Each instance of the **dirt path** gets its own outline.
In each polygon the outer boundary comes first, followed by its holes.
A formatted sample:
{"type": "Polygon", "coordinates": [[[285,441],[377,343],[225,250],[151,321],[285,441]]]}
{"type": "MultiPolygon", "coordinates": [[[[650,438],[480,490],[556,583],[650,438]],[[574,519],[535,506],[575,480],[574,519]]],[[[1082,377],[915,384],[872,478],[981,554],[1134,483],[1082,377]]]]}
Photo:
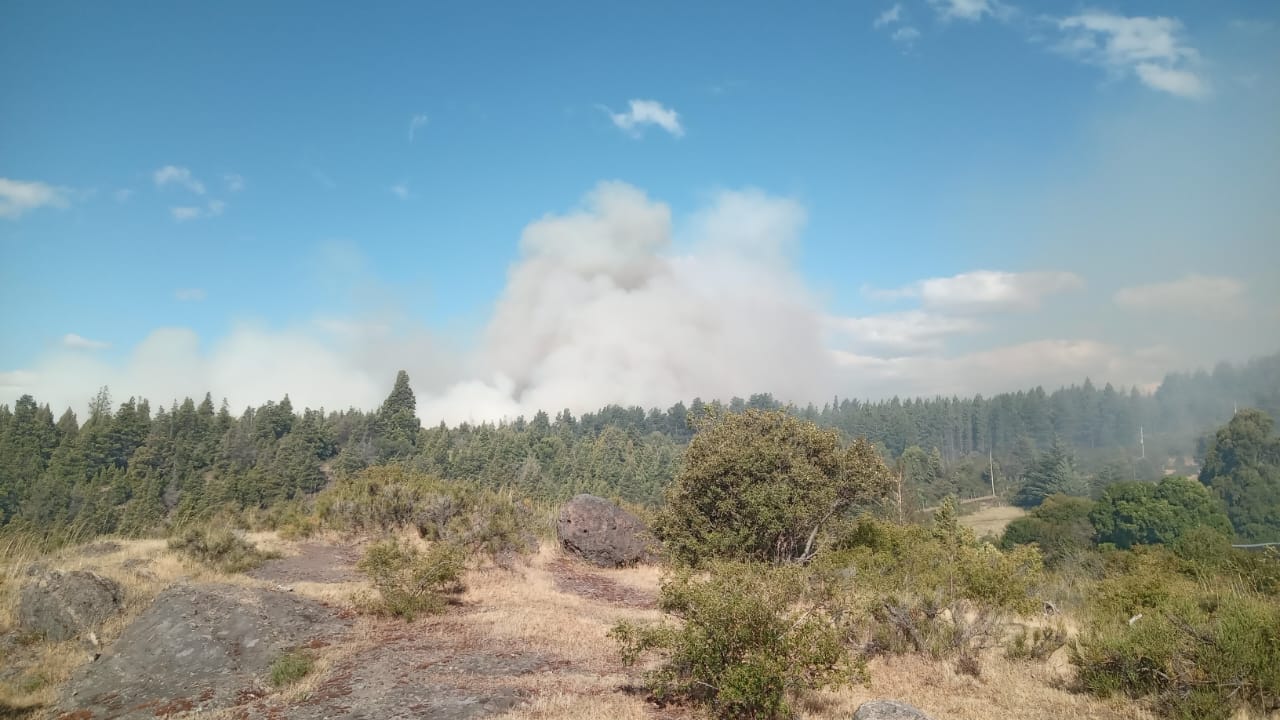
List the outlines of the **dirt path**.
{"type": "Polygon", "coordinates": [[[363,576],[354,568],[359,558],[359,551],[350,546],[338,546],[316,543],[305,543],[298,546],[298,554],[274,559],[245,574],[253,578],[284,584],[303,582],[331,584],[360,581],[363,576]]]}
{"type": "Polygon", "coordinates": [[[561,557],[549,566],[555,580],[555,588],[560,591],[621,607],[641,609],[656,609],[658,600],[655,595],[636,588],[622,585],[609,578],[597,574],[580,561],[561,557]]]}

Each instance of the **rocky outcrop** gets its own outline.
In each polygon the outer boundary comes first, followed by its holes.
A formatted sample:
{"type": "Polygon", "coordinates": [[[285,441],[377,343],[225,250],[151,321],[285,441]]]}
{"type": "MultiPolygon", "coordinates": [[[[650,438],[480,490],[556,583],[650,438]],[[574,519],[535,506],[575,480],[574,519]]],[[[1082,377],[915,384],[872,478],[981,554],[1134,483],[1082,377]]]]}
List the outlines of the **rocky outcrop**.
{"type": "Polygon", "coordinates": [[[583,494],[575,497],[561,508],[557,527],[559,540],[563,548],[600,567],[616,567],[630,565],[651,559],[655,542],[644,523],[632,514],[603,498],[583,494]]]}
{"type": "Polygon", "coordinates": [[[932,720],[932,718],[916,708],[908,704],[894,700],[872,700],[864,703],[858,707],[853,716],[853,720],[932,720]]]}
{"type": "Polygon", "coordinates": [[[110,718],[149,718],[189,710],[208,711],[245,702],[263,695],[262,685],[272,663],[284,652],[312,643],[328,643],[344,631],[346,622],[339,619],[332,608],[291,593],[227,585],[178,585],[165,590],[135,619],[97,661],[81,666],[63,688],[58,709],[82,720],[104,720],[110,718]]]}
{"type": "Polygon", "coordinates": [[[101,624],[122,610],[123,591],[115,581],[90,571],[78,570],[67,572],[37,568],[32,571],[30,580],[21,588],[17,613],[17,624],[24,633],[33,633],[54,641],[68,640],[97,629],[101,624]]]}

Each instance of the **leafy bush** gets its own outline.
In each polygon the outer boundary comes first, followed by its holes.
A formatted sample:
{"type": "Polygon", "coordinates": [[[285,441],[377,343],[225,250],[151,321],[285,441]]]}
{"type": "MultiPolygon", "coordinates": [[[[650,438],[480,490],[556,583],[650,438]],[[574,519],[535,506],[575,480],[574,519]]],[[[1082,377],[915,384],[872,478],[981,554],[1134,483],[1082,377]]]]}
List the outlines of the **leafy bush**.
{"type": "Polygon", "coordinates": [[[368,468],[321,495],[317,500],[317,513],[323,523],[339,529],[382,532],[411,527],[424,539],[447,542],[471,553],[480,553],[500,560],[511,556],[526,554],[536,548],[536,536],[533,531],[535,514],[531,504],[516,498],[513,493],[482,489],[466,484],[449,482],[397,465],[368,468]]]}
{"type": "Polygon", "coordinates": [[[1028,628],[1024,626],[1006,643],[1005,654],[1007,658],[1016,660],[1023,659],[1041,660],[1047,657],[1065,645],[1068,639],[1065,629],[1059,625],[1028,628]]]}
{"type": "Polygon", "coordinates": [[[839,684],[864,675],[846,648],[847,622],[834,607],[831,595],[812,583],[816,578],[806,569],[794,566],[776,567],[738,563],[712,564],[708,573],[696,575],[684,570],[662,585],[661,607],[682,620],[682,624],[635,625],[624,621],[613,628],[609,635],[619,643],[623,660],[629,667],[652,652],[663,658],[661,664],[645,676],[651,693],[661,702],[690,702],[704,705],[718,718],[784,718],[792,715],[788,699],[798,691],[839,684]]]}
{"type": "Polygon", "coordinates": [[[1180,477],[1168,477],[1156,484],[1137,482],[1119,482],[1107,487],[1090,515],[1099,542],[1112,544],[1120,548],[1128,548],[1138,544],[1164,544],[1173,542],[1192,528],[1205,527],[1227,534],[1231,533],[1231,525],[1221,503],[1200,482],[1180,477]]]}
{"type": "Polygon", "coordinates": [[[1273,594],[1260,593],[1238,574],[1242,563],[1259,562],[1259,569],[1267,570],[1267,561],[1231,555],[1208,561],[1203,556],[1190,560],[1160,548],[1146,548],[1141,552],[1115,552],[1110,558],[1109,576],[1097,585],[1082,632],[1073,649],[1073,661],[1079,668],[1079,682],[1085,690],[1103,696],[1121,693],[1135,697],[1150,697],[1167,716],[1183,718],[1227,718],[1240,706],[1262,712],[1280,708],[1280,602],[1273,594]]]}
{"type": "Polygon", "coordinates": [[[668,490],[666,507],[657,520],[654,530],[677,561],[694,565],[710,559],[752,560],[778,562],[810,559],[824,527],[857,504],[875,501],[888,492],[889,474],[874,446],[862,439],[842,450],[837,433],[782,412],[749,410],[743,413],[704,416],[685,454],[683,467],[668,490]]]}
{"type": "Polygon", "coordinates": [[[1017,545],[1034,543],[1039,546],[1047,564],[1055,563],[1067,556],[1092,546],[1094,530],[1089,515],[1094,506],[1092,501],[1086,498],[1057,494],[1048,497],[1027,515],[1014,520],[1006,527],[1000,542],[1002,548],[1009,549],[1017,545]]]}
{"type": "Polygon", "coordinates": [[[270,668],[270,679],[272,684],[277,687],[281,687],[295,683],[310,673],[314,666],[314,660],[312,656],[304,651],[296,650],[283,654],[273,662],[270,668]]]}
{"type": "Polygon", "coordinates": [[[398,616],[411,621],[418,613],[436,613],[444,610],[447,595],[462,591],[460,580],[464,569],[464,554],[462,550],[446,543],[434,543],[425,552],[401,541],[389,539],[370,546],[358,564],[358,568],[368,575],[379,595],[378,599],[369,602],[368,606],[374,613],[398,616]]]}
{"type": "Polygon", "coordinates": [[[229,528],[211,528],[192,526],[184,529],[168,540],[168,547],[196,561],[213,567],[225,573],[239,573],[258,567],[267,560],[278,556],[274,553],[264,552],[229,528]]]}
{"type": "Polygon", "coordinates": [[[823,571],[844,578],[847,588],[846,599],[851,615],[871,620],[863,632],[864,650],[870,654],[918,652],[941,658],[954,657],[963,669],[975,673],[981,651],[998,643],[1005,616],[1029,613],[1039,607],[1036,592],[1043,579],[1041,555],[1034,546],[1021,546],[1004,553],[990,544],[976,542],[971,530],[959,525],[949,500],[938,512],[933,529],[862,519],[839,538],[832,553],[818,562],[823,571]]]}

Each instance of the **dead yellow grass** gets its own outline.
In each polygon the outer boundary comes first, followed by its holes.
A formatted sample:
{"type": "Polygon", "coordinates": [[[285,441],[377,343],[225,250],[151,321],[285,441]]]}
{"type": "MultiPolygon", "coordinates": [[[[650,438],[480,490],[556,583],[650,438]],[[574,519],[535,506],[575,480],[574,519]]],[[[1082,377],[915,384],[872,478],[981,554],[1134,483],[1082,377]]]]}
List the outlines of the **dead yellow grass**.
{"type": "MultiPolygon", "coordinates": [[[[0,702],[19,707],[51,704],[56,698],[58,689],[78,666],[91,659],[93,653],[109,644],[161,591],[177,582],[215,581],[232,584],[259,585],[264,583],[239,575],[227,575],[183,558],[169,550],[165,539],[130,539],[106,537],[87,543],[42,555],[29,546],[3,556],[4,565],[0,569],[0,633],[7,633],[15,627],[19,591],[27,568],[34,562],[62,571],[89,570],[110,578],[120,584],[124,595],[122,613],[112,618],[90,638],[64,642],[39,642],[19,649],[3,660],[22,671],[0,681],[0,702]]],[[[273,549],[288,549],[271,533],[255,533],[250,539],[273,549]]]]}
{"type": "Polygon", "coordinates": [[[960,523],[972,529],[976,536],[980,538],[988,534],[998,536],[1002,534],[1006,526],[1014,520],[1025,515],[1026,511],[1013,506],[999,505],[978,510],[970,514],[963,515],[958,518],[960,523]]]}
{"type": "Polygon", "coordinates": [[[983,659],[981,678],[956,673],[950,663],[912,655],[876,659],[869,663],[870,687],[856,686],[807,695],[799,704],[799,717],[805,720],[832,720],[849,718],[861,703],[874,699],[894,699],[909,703],[935,717],[951,720],[1001,720],[1014,717],[1029,720],[1154,720],[1155,716],[1125,700],[1105,701],[1063,689],[1052,664],[1006,660],[996,652],[983,659]]]}

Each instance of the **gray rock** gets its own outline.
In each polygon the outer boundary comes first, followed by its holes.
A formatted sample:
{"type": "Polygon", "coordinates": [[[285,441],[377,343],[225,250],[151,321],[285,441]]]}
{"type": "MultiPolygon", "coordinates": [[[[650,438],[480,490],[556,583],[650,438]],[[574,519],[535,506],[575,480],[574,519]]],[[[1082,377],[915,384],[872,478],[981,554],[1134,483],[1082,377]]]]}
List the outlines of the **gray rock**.
{"type": "Polygon", "coordinates": [[[203,584],[174,586],[164,591],[133,621],[97,661],[79,667],[63,689],[58,710],[86,718],[147,718],[189,710],[208,711],[237,704],[262,695],[261,685],[272,663],[283,653],[315,641],[327,642],[345,631],[346,624],[334,610],[318,602],[287,593],[231,585],[203,584]]]}
{"type": "Polygon", "coordinates": [[[630,565],[651,559],[654,542],[648,530],[638,518],[607,500],[591,495],[583,494],[575,497],[561,508],[557,525],[558,537],[563,548],[598,566],[613,567],[630,565]]]}
{"type": "Polygon", "coordinates": [[[858,707],[853,716],[853,720],[933,720],[929,716],[911,705],[894,700],[872,700],[864,703],[858,707]]]}
{"type": "Polygon", "coordinates": [[[119,612],[122,605],[123,591],[115,581],[92,572],[80,570],[65,572],[40,568],[30,573],[31,579],[21,588],[17,616],[18,625],[24,632],[39,634],[50,640],[68,640],[96,629],[105,621],[119,612]]]}

